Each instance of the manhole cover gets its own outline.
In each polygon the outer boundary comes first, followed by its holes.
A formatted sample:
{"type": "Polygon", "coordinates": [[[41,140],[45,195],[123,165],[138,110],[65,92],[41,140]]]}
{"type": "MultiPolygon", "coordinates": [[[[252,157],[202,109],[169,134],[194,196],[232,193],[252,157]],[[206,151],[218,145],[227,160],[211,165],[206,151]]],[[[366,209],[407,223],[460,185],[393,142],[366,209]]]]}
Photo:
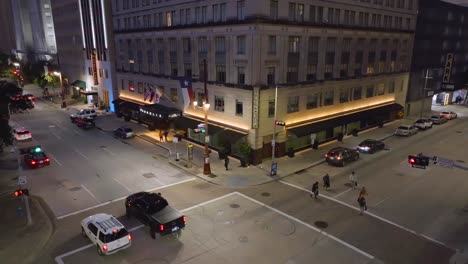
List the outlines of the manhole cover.
{"type": "Polygon", "coordinates": [[[314,224],[315,226],[319,228],[324,229],[328,227],[328,223],[324,221],[316,221],[314,224]]]}
{"type": "Polygon", "coordinates": [[[106,148],[106,146],[100,146],[100,148],[106,148]]]}
{"type": "Polygon", "coordinates": [[[230,207],[233,208],[239,208],[240,206],[241,205],[237,204],[233,203],[235,204],[230,204],[230,207]]]}
{"type": "Polygon", "coordinates": [[[248,237],[246,236],[241,236],[240,235],[239,240],[241,243],[245,243],[248,242],[248,237]]]}
{"type": "Polygon", "coordinates": [[[461,163],[465,163],[465,161],[463,160],[456,160],[456,162],[461,163]]]}
{"type": "Polygon", "coordinates": [[[464,133],[461,131],[456,131],[456,133],[464,133]]]}
{"type": "Polygon", "coordinates": [[[260,194],[263,195],[261,196],[267,197],[271,195],[271,194],[267,192],[264,192],[260,194]]]}
{"type": "Polygon", "coordinates": [[[154,178],[155,177],[154,173],[145,173],[141,175],[144,177],[147,178],[154,178]]]}
{"type": "Polygon", "coordinates": [[[77,186],[77,187],[70,188],[69,191],[76,191],[81,190],[81,187],[77,186]]]}

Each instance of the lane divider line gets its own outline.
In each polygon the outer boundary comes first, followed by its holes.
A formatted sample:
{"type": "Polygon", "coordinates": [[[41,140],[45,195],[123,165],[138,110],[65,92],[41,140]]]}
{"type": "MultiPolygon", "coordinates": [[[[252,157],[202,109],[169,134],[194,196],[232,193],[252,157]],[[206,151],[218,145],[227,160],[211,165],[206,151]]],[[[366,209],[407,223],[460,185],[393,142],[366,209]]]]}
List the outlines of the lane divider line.
{"type": "MultiPolygon", "coordinates": [[[[418,232],[391,221],[368,211],[365,212],[365,214],[384,222],[391,225],[425,239],[443,246],[449,249],[454,251],[458,251],[458,249],[450,247],[450,246],[445,243],[418,232]]],[[[321,194],[319,194],[319,196],[337,203],[357,211],[361,211],[358,207],[354,206],[329,196],[321,194]]],[[[310,193],[312,193],[311,190],[306,189],[296,185],[280,180],[279,182],[297,189],[310,193]]]]}
{"type": "Polygon", "coordinates": [[[49,151],[48,156],[49,156],[58,164],[63,167],[63,166],[49,151]]]}
{"type": "Polygon", "coordinates": [[[92,194],[82,183],[81,185],[95,200],[99,203],[101,202],[96,198],[94,194],[92,194]]]}
{"type": "Polygon", "coordinates": [[[113,177],[111,177],[113,180],[122,186],[126,189],[131,193],[132,193],[132,190],[115,178],[113,177]]]}

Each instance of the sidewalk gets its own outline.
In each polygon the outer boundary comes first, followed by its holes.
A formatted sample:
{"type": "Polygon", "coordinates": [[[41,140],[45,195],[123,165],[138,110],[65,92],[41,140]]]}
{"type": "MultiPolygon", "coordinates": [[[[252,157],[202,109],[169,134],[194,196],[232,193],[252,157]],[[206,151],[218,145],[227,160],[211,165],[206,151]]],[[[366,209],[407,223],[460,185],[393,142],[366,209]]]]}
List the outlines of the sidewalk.
{"type": "Polygon", "coordinates": [[[43,248],[49,240],[54,230],[51,214],[47,207],[41,199],[31,194],[29,201],[31,215],[33,223],[31,226],[27,226],[26,212],[22,198],[15,198],[13,192],[17,189],[16,180],[18,175],[16,168],[13,163],[16,163],[16,157],[14,153],[7,153],[0,153],[0,175],[2,175],[0,181],[1,195],[0,206],[1,210],[0,225],[0,232],[3,236],[0,240],[0,258],[3,263],[34,263],[37,256],[40,255],[43,248]],[[21,217],[19,210],[21,207],[21,217]]]}
{"type": "Polygon", "coordinates": [[[136,131],[136,136],[166,150],[169,163],[189,173],[214,184],[231,188],[239,188],[259,185],[274,181],[318,165],[325,162],[323,155],[332,148],[339,146],[354,148],[362,141],[368,138],[382,140],[392,136],[397,126],[401,124],[411,124],[413,120],[404,119],[385,124],[382,128],[373,128],[359,133],[357,137],[351,136],[346,136],[342,142],[333,141],[329,143],[319,146],[317,150],[309,149],[297,152],[293,158],[283,157],[276,159],[278,169],[277,176],[273,177],[269,176],[271,167],[271,160],[266,160],[261,164],[255,166],[245,167],[240,167],[240,161],[234,158],[230,158],[229,169],[227,172],[224,167],[224,160],[219,160],[217,151],[211,149],[210,159],[211,175],[203,175],[203,168],[204,146],[184,140],[177,143],[172,142],[176,131],[169,131],[168,142],[161,142],[159,139],[159,130],[152,131],[148,131],[144,125],[138,124],[132,121],[128,122],[118,118],[114,115],[108,115],[96,119],[95,123],[98,128],[104,131],[112,131],[119,127],[124,125],[132,128],[136,131]],[[188,144],[193,144],[193,160],[191,169],[187,167],[187,152],[188,144]],[[176,160],[176,153],[179,153],[179,161],[176,160]]]}

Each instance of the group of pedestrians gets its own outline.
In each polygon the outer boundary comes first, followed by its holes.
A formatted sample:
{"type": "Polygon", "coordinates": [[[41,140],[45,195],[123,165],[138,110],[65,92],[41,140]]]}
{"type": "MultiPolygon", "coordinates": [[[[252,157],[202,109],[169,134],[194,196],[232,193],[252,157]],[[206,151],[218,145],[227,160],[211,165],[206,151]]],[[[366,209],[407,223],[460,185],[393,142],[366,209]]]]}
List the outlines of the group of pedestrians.
{"type": "MultiPolygon", "coordinates": [[[[359,194],[357,201],[359,205],[360,209],[360,215],[364,215],[364,211],[367,211],[367,207],[366,198],[368,194],[366,188],[362,187],[359,194]]],[[[353,172],[349,175],[349,180],[353,189],[358,189],[358,179],[357,175],[355,171],[351,171],[353,172]]],[[[316,182],[312,184],[311,195],[312,196],[316,199],[318,198],[319,194],[319,185],[318,181],[314,181],[316,182]]],[[[330,187],[330,177],[328,173],[326,173],[326,175],[322,177],[323,183],[323,188],[325,189],[329,189],[330,187]]]]}
{"type": "Polygon", "coordinates": [[[159,134],[160,142],[168,142],[168,137],[167,139],[169,132],[167,130],[163,131],[164,130],[160,130],[159,134]]]}

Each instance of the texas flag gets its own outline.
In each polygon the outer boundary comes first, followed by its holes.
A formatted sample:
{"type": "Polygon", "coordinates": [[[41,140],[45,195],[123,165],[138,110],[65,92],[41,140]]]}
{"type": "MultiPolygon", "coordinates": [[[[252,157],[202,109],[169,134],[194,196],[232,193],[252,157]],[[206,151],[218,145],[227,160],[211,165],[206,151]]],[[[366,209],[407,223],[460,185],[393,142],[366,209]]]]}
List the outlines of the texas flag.
{"type": "Polygon", "coordinates": [[[162,93],[158,90],[154,88],[152,84],[146,84],[144,90],[144,101],[149,100],[150,103],[154,101],[154,103],[159,103],[162,93]]]}
{"type": "Polygon", "coordinates": [[[179,79],[179,80],[183,97],[184,101],[184,110],[187,109],[188,106],[193,103],[194,98],[192,84],[192,80],[189,78],[183,78],[179,79]]]}

